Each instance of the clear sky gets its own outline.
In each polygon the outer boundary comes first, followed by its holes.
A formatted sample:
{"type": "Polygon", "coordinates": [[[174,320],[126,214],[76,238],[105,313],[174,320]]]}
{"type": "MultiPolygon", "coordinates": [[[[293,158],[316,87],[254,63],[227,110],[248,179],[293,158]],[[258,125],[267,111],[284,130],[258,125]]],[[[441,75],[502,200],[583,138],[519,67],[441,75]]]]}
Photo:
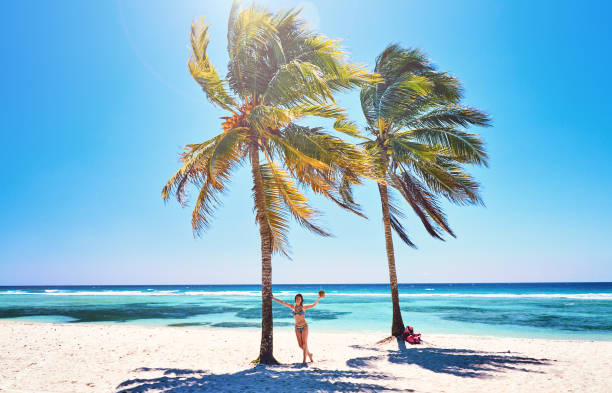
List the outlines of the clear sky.
{"type": "MultiPolygon", "coordinates": [[[[0,171],[0,285],[51,284],[121,284],[258,283],[260,279],[259,240],[252,208],[251,181],[247,167],[238,171],[210,232],[194,239],[190,226],[190,208],[183,209],[174,201],[164,204],[160,196],[161,187],[178,166],[178,155],[184,144],[202,141],[219,132],[221,110],[213,109],[187,71],[188,31],[192,19],[205,15],[211,26],[210,58],[224,75],[227,66],[226,33],[230,1],[23,1],[0,4],[2,60],[0,171]]],[[[482,130],[491,158],[490,168],[473,171],[482,183],[486,207],[456,207],[445,204],[451,225],[459,237],[442,242],[429,238],[412,214],[406,224],[419,249],[413,250],[395,240],[399,282],[608,281],[612,281],[611,178],[612,130],[610,126],[611,56],[610,7],[606,2],[532,1],[482,1],[322,1],[302,2],[261,1],[275,11],[285,5],[304,6],[304,15],[322,34],[343,39],[354,60],[372,65],[377,54],[390,42],[423,49],[439,67],[461,78],[466,90],[465,103],[484,109],[493,117],[494,127],[482,130]]],[[[370,220],[351,216],[327,202],[315,198],[314,205],[325,212],[323,222],[337,237],[321,239],[293,225],[290,236],[294,261],[276,257],[273,263],[274,283],[384,282],[388,280],[378,194],[373,183],[356,191],[370,220]]],[[[353,119],[363,124],[357,91],[339,97],[353,119]]]]}

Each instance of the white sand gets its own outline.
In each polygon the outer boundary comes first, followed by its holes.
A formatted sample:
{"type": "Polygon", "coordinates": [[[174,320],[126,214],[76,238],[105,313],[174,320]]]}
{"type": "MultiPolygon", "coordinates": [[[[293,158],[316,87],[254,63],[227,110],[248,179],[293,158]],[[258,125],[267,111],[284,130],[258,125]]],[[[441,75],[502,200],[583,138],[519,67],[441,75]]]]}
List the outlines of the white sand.
{"type": "Polygon", "coordinates": [[[202,392],[381,392],[385,391],[450,392],[612,392],[612,342],[565,341],[437,335],[425,335],[426,345],[399,348],[396,341],[380,345],[374,345],[384,334],[323,333],[316,330],[316,324],[311,324],[310,345],[316,361],[304,368],[299,364],[301,357],[292,328],[275,329],[275,356],[284,366],[254,366],[248,362],[258,354],[259,336],[258,330],[122,326],[118,325],[82,325],[29,323],[0,321],[0,393],[91,392],[202,392]]]}

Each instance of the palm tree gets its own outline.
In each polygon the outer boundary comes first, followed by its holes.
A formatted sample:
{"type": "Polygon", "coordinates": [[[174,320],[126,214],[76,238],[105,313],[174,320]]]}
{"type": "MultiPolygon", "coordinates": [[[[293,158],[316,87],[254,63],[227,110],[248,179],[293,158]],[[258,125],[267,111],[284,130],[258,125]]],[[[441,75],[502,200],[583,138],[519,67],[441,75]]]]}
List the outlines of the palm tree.
{"type": "Polygon", "coordinates": [[[306,29],[296,10],[273,14],[264,9],[253,6],[241,10],[235,1],[230,12],[228,27],[228,73],[222,80],[206,54],[209,41],[208,28],[203,19],[192,24],[190,38],[193,52],[188,62],[190,73],[212,103],[227,111],[228,115],[221,124],[222,132],[205,142],[187,145],[181,156],[182,165],[162,190],[162,196],[166,201],[173,194],[181,204],[186,204],[187,184],[193,184],[200,190],[192,213],[192,226],[196,235],[209,227],[211,217],[234,169],[246,160],[251,166],[255,212],[261,240],[262,330],[259,363],[276,364],[273,354],[272,285],[271,257],[273,253],[288,254],[287,229],[290,215],[307,229],[323,236],[330,234],[313,222],[318,212],[310,207],[300,188],[309,189],[330,199],[345,209],[361,214],[350,193],[350,185],[360,183],[359,179],[368,169],[361,150],[317,128],[297,124],[296,120],[311,116],[333,119],[335,130],[351,133],[355,131],[342,108],[338,107],[333,98],[333,92],[364,87],[381,79],[361,65],[347,62],[345,53],[336,41],[306,29]]]}
{"type": "Polygon", "coordinates": [[[458,204],[473,204],[482,203],[478,190],[479,185],[463,168],[463,164],[487,165],[487,155],[480,137],[465,130],[469,125],[488,126],[490,122],[489,117],[479,110],[461,105],[462,89],[457,79],[443,72],[439,72],[420,50],[402,48],[397,45],[389,45],[376,59],[375,71],[385,78],[383,82],[362,89],[360,96],[362,108],[367,122],[366,130],[372,135],[361,144],[376,164],[379,191],[380,195],[393,309],[392,336],[398,336],[403,333],[404,327],[400,309],[392,234],[392,228],[407,245],[415,248],[401,222],[404,214],[391,196],[392,189],[397,190],[415,212],[430,235],[441,240],[443,232],[454,235],[438,202],[438,195],[458,204]]]}

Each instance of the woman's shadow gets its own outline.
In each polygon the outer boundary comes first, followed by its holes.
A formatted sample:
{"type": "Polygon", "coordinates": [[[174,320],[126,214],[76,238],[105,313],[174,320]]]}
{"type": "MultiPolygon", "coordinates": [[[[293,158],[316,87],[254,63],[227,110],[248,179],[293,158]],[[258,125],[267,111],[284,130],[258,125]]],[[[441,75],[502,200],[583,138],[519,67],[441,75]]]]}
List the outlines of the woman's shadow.
{"type": "Polygon", "coordinates": [[[510,370],[517,370],[525,372],[541,372],[526,367],[552,364],[550,359],[539,359],[521,356],[508,352],[487,352],[465,349],[412,346],[407,347],[405,341],[399,338],[397,340],[398,349],[385,351],[381,349],[374,349],[384,354],[374,356],[353,358],[347,361],[347,365],[353,368],[363,368],[371,366],[373,362],[384,360],[397,364],[413,364],[434,372],[474,378],[491,377],[493,372],[500,372],[510,370]]]}

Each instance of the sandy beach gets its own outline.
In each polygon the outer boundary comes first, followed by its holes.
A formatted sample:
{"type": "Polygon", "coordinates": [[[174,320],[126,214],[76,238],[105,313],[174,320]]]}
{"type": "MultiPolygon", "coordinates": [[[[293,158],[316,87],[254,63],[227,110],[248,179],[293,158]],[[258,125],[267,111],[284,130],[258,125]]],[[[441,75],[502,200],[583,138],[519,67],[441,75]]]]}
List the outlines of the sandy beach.
{"type": "Polygon", "coordinates": [[[612,381],[612,342],[571,341],[439,335],[425,335],[425,345],[404,347],[395,341],[377,345],[384,334],[325,333],[312,329],[309,343],[316,361],[303,367],[292,328],[275,329],[275,355],[283,366],[255,366],[249,362],[257,355],[259,335],[257,330],[134,326],[122,325],[77,325],[16,322],[2,321],[0,325],[0,391],[4,393],[87,392],[294,392],[518,392],[609,392],[612,381]]]}

